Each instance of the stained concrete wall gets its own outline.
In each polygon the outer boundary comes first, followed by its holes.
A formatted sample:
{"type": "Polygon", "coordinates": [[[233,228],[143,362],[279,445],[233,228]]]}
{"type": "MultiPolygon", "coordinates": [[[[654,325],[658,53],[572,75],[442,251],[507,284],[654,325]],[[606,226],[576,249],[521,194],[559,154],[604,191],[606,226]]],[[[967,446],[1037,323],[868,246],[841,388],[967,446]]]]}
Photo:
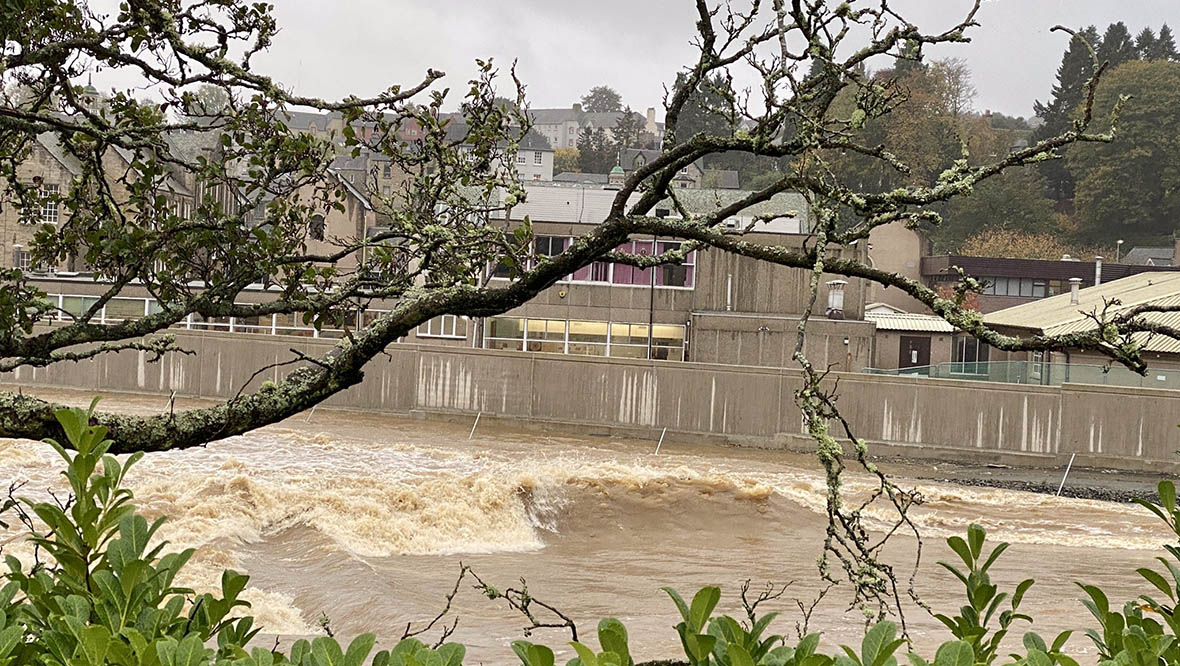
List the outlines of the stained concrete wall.
{"type": "MultiPolygon", "coordinates": [[[[586,431],[613,431],[655,436],[664,428],[681,437],[765,446],[809,446],[792,393],[802,385],[799,371],[791,369],[583,357],[395,344],[368,366],[363,383],[328,400],[331,406],[398,413],[473,415],[548,424],[586,431]]],[[[839,373],[839,407],[858,435],[875,445],[874,452],[1035,465],[1058,465],[1076,452],[1079,464],[1157,470],[1176,463],[1174,452],[1180,449],[1180,391],[1081,385],[1049,387],[839,373]]],[[[40,385],[71,387],[93,392],[135,391],[226,399],[235,395],[258,368],[292,359],[292,349],[314,356],[327,352],[331,341],[283,337],[180,332],[177,340],[197,355],[173,354],[154,364],[134,350],[105,355],[91,361],[6,373],[0,380],[25,387],[40,385]]],[[[268,369],[248,382],[247,390],[268,379],[277,380],[296,366],[268,369]]]]}

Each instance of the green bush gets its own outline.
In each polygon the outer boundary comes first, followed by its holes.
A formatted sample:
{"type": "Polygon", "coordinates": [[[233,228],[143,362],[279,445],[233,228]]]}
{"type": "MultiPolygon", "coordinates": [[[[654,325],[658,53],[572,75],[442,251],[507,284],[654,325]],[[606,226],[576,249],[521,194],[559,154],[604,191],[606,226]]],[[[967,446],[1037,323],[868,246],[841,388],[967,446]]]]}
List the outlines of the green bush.
{"type": "MultiPolygon", "coordinates": [[[[462,666],[466,648],[454,642],[429,646],[413,637],[401,640],[391,649],[374,653],[374,634],[358,635],[346,648],[330,636],[294,642],[288,653],[248,645],[259,632],[240,597],[249,577],[229,570],[223,573],[219,594],[198,594],[173,582],[194,551],[164,553],[165,543],[150,545],[164,518],[151,523],[137,513],[123,479],[142,454],[131,455],[123,465],[109,454],[105,427],[90,425],[91,410],[65,409],[56,414],[68,439],[66,446],[47,439],[65,462],[70,498],[67,502],[6,502],[0,511],[15,511],[29,529],[36,556],[31,565],[6,556],[7,571],[0,576],[0,666],[285,666],[363,666],[371,661],[372,666],[462,666]],[[26,507],[45,525],[37,529],[26,507]]],[[[894,623],[885,620],[869,628],[858,650],[847,646],[831,656],[819,652],[820,634],[805,635],[792,647],[784,636],[767,633],[777,613],[756,616],[750,607],[748,622],[713,614],[722,594],[718,587],[705,587],[687,602],[674,589],[664,588],[681,614],[677,630],[688,666],[898,666],[898,654],[907,644],[894,623]]],[[[1001,542],[985,555],[986,533],[974,524],[965,538],[953,537],[946,541],[963,566],[939,562],[964,585],[967,603],[954,615],[934,614],[954,638],[938,647],[932,663],[907,650],[905,655],[912,666],[989,666],[1000,661],[1001,642],[1017,621],[1032,621],[1018,609],[1033,580],[1022,581],[1011,593],[999,591],[987,573],[1008,546],[1001,542]]],[[[1137,571],[1162,596],[1144,595],[1116,610],[1098,587],[1079,584],[1086,597],[1082,602],[1099,624],[1085,632],[1098,648],[1101,666],[1142,666],[1180,663],[1180,546],[1169,545],[1160,560],[1167,575],[1145,568],[1137,571]]],[[[635,666],[625,625],[615,618],[605,618],[596,628],[600,651],[577,641],[571,643],[576,655],[566,666],[635,666]]],[[[1072,632],[1063,632],[1050,643],[1031,631],[1023,636],[1023,654],[1008,654],[1004,662],[1021,666],[1078,666],[1063,650],[1072,632]]],[[[1180,511],[1172,482],[1159,483],[1160,505],[1140,502],[1162,519],[1180,542],[1180,511]]],[[[518,640],[511,646],[524,666],[556,666],[551,647],[518,640]]]]}

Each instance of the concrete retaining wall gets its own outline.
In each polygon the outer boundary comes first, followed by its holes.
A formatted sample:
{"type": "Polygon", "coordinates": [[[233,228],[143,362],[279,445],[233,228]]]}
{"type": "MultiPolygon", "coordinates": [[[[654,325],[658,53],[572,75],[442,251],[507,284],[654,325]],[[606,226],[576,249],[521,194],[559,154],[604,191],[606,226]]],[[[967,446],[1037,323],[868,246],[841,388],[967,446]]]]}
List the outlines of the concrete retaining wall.
{"type": "MultiPolygon", "coordinates": [[[[396,344],[369,365],[363,383],[328,400],[328,405],[345,408],[439,415],[483,413],[484,417],[554,424],[586,430],[657,434],[663,428],[681,436],[765,446],[808,446],[792,393],[802,384],[798,370],[539,354],[396,344]]],[[[1033,465],[1055,465],[1077,453],[1079,464],[1155,470],[1176,463],[1180,442],[1180,391],[1084,385],[1050,387],[860,374],[839,374],[838,406],[860,436],[877,445],[875,452],[980,461],[993,460],[1033,465]]],[[[0,376],[5,383],[67,387],[98,393],[132,391],[227,399],[266,380],[277,380],[296,366],[273,367],[250,379],[259,368],[291,360],[293,349],[315,357],[327,351],[332,341],[276,336],[248,336],[205,332],[178,334],[178,341],[196,355],[173,354],[153,365],[139,352],[110,353],[92,361],[19,371],[0,376]]]]}

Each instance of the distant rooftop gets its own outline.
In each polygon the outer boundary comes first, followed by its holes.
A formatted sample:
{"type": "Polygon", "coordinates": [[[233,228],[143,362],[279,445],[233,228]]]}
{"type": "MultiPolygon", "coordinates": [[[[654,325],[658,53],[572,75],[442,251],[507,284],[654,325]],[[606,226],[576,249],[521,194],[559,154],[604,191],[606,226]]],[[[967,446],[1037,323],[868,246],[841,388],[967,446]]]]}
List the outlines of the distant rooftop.
{"type": "MultiPolygon", "coordinates": [[[[989,325],[1021,329],[1046,335],[1088,332],[1096,330],[1097,324],[1088,314],[1099,312],[1111,301],[1118,299],[1119,305],[1110,307],[1108,315],[1141,305],[1180,306],[1180,272],[1146,272],[1079,290],[1079,303],[1073,304],[1069,292],[993,312],[984,316],[984,321],[989,325]]],[[[1180,341],[1159,335],[1136,334],[1136,341],[1144,345],[1145,349],[1153,352],[1180,353],[1180,341]]],[[[1143,314],[1147,321],[1180,328],[1180,312],[1143,314]]]]}
{"type": "Polygon", "coordinates": [[[1175,247],[1167,246],[1169,247],[1136,247],[1127,252],[1123,258],[1124,263],[1138,265],[1172,266],[1175,265],[1175,247]]]}
{"type": "Polygon", "coordinates": [[[952,325],[940,317],[932,315],[897,312],[867,312],[864,316],[865,320],[875,323],[877,330],[886,331],[953,333],[955,329],[952,325]]]}

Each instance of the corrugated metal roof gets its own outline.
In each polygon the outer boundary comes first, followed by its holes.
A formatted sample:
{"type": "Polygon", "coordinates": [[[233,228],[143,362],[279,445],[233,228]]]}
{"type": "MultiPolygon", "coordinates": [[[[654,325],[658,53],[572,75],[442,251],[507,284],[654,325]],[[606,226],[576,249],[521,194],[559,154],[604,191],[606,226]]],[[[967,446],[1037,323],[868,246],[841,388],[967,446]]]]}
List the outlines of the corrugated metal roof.
{"type": "Polygon", "coordinates": [[[951,333],[955,331],[954,327],[942,318],[932,315],[917,314],[911,313],[870,312],[865,314],[866,321],[874,322],[878,330],[897,331],[951,333]]]}
{"type": "MultiPolygon", "coordinates": [[[[1180,306],[1180,272],[1153,272],[1139,274],[1080,290],[1078,304],[1071,303],[1071,293],[1066,293],[1001,310],[985,315],[984,320],[989,325],[1017,328],[1050,335],[1086,332],[1096,330],[1096,323],[1090,315],[1100,313],[1109,301],[1119,300],[1119,305],[1110,307],[1107,313],[1112,314],[1141,305],[1180,306]]],[[[1180,341],[1157,335],[1139,334],[1134,337],[1146,350],[1155,352],[1180,353],[1180,341]]],[[[1143,318],[1148,321],[1180,328],[1180,312],[1148,313],[1143,318]]]]}

